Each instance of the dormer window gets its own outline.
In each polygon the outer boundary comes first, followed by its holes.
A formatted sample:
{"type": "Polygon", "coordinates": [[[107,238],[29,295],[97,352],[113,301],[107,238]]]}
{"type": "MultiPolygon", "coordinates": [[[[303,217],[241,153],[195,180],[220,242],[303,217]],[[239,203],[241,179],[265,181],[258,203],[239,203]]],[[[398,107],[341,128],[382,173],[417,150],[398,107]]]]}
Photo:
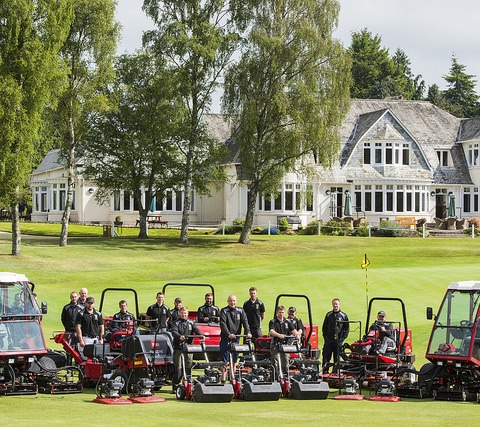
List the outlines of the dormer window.
{"type": "Polygon", "coordinates": [[[436,151],[439,162],[439,166],[442,167],[451,167],[452,164],[449,150],[438,150],[436,151]]]}

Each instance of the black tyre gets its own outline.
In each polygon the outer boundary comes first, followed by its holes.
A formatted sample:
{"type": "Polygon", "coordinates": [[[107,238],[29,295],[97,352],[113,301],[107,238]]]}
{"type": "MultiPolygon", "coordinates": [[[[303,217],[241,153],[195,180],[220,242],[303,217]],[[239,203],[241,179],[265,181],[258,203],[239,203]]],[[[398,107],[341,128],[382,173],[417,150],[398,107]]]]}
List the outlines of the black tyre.
{"type": "Polygon", "coordinates": [[[180,383],[177,387],[175,392],[177,401],[178,400],[185,400],[186,394],[186,387],[181,384],[180,383]]]}

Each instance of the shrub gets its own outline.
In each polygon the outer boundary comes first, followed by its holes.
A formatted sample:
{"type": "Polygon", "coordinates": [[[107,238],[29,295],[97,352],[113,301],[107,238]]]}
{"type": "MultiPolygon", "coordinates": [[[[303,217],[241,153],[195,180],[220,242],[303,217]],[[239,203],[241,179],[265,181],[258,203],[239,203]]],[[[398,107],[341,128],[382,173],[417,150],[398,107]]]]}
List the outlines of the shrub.
{"type": "Polygon", "coordinates": [[[286,231],[290,228],[290,225],[285,217],[283,217],[279,222],[278,227],[281,232],[285,232],[286,231]]]}
{"type": "Polygon", "coordinates": [[[353,231],[350,224],[346,222],[330,220],[326,224],[322,226],[321,233],[325,235],[342,236],[351,235],[353,231]]]}
{"type": "Polygon", "coordinates": [[[233,220],[233,225],[234,233],[240,233],[245,223],[245,221],[244,219],[236,218],[237,219],[233,220]]]}
{"type": "Polygon", "coordinates": [[[368,237],[369,235],[369,230],[368,223],[367,225],[363,225],[360,227],[358,227],[354,230],[353,235],[361,237],[368,237]]]}
{"type": "Polygon", "coordinates": [[[388,237],[397,237],[401,235],[402,231],[399,224],[395,221],[387,220],[383,220],[380,225],[379,232],[379,236],[388,237]]]}
{"type": "Polygon", "coordinates": [[[302,235],[314,235],[318,234],[318,227],[319,221],[321,224],[321,221],[315,220],[307,224],[307,226],[301,229],[299,229],[299,234],[302,235]]]}

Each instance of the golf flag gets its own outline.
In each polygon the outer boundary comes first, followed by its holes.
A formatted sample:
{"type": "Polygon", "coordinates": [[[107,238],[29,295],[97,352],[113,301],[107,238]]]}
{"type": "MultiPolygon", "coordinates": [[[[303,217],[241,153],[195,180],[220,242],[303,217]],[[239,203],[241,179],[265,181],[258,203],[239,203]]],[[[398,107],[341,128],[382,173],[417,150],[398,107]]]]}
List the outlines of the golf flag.
{"type": "Polygon", "coordinates": [[[370,265],[370,261],[368,259],[366,253],[364,256],[364,260],[363,258],[361,266],[363,270],[364,269],[366,268],[370,265]]]}

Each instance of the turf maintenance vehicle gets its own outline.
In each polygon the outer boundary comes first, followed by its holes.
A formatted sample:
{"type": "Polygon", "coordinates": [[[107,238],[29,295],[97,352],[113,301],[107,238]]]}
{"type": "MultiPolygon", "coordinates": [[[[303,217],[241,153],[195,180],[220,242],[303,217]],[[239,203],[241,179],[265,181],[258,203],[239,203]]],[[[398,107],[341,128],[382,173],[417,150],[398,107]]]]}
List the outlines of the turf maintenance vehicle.
{"type": "MultiPolygon", "coordinates": [[[[416,357],[412,352],[412,335],[407,323],[406,309],[403,301],[398,298],[387,298],[377,297],[369,300],[364,336],[351,344],[344,344],[339,359],[335,364],[332,372],[325,374],[325,379],[331,387],[339,389],[339,395],[335,396],[335,400],[363,400],[362,388],[369,388],[371,395],[370,400],[396,401],[400,400],[397,391],[399,382],[407,376],[411,378],[411,372],[415,370],[413,366],[416,357]],[[379,309],[383,309],[386,303],[390,306],[400,305],[401,319],[390,321],[394,328],[394,345],[387,348],[384,354],[377,353],[380,346],[378,330],[374,327],[375,323],[371,324],[371,320],[379,309]],[[377,302],[381,302],[381,307],[377,302]]],[[[361,331],[361,322],[356,321],[350,323],[360,323],[359,331],[361,331]]]]}
{"type": "Polygon", "coordinates": [[[277,377],[274,365],[270,359],[256,360],[251,340],[246,338],[246,335],[238,335],[236,340],[229,341],[229,350],[230,356],[229,371],[230,381],[234,390],[234,398],[250,401],[278,401],[282,394],[282,388],[280,382],[277,381],[277,377]],[[239,358],[235,364],[234,357],[235,353],[239,358]],[[244,338],[244,343],[239,343],[240,338],[244,338]]]}
{"type": "Polygon", "coordinates": [[[0,394],[9,395],[37,394],[37,391],[54,394],[78,393],[82,391],[82,379],[80,370],[75,367],[66,365],[66,355],[48,349],[46,345],[41,322],[43,315],[47,313],[47,305],[43,301],[39,307],[34,291],[35,285],[22,274],[0,272],[0,394]]]}
{"type": "MultiPolygon", "coordinates": [[[[93,344],[85,346],[83,359],[76,346],[71,344],[71,334],[64,332],[57,333],[53,339],[62,346],[74,361],[83,374],[83,381],[85,385],[96,387],[97,393],[96,403],[118,404],[122,403],[123,396],[128,395],[128,399],[136,403],[147,403],[165,401],[156,397],[153,392],[159,390],[172,379],[174,374],[172,341],[170,333],[166,332],[151,333],[150,329],[138,323],[134,324],[127,320],[123,326],[116,325],[118,330],[110,335],[108,342],[93,344]]],[[[103,290],[100,305],[100,311],[104,307],[107,293],[115,293],[124,297],[128,301],[134,301],[135,307],[134,315],[138,316],[138,300],[136,290],[132,288],[107,288],[103,290]]],[[[109,329],[113,316],[104,316],[105,329],[109,329]]]]}
{"type": "Polygon", "coordinates": [[[413,380],[407,379],[399,383],[399,394],[410,397],[432,397],[436,400],[461,401],[479,401],[480,387],[480,282],[474,281],[464,281],[462,282],[452,282],[447,289],[438,311],[435,316],[432,307],[427,307],[427,318],[434,321],[425,357],[429,362],[421,367],[419,371],[414,371],[415,376],[413,380]]]}
{"type": "MultiPolygon", "coordinates": [[[[205,343],[203,339],[199,344],[192,344],[184,343],[181,356],[182,370],[182,376],[181,383],[176,386],[175,393],[177,400],[190,400],[202,403],[226,403],[231,402],[234,396],[234,390],[232,384],[228,383],[223,383],[220,381],[222,373],[220,369],[225,369],[225,363],[216,361],[209,362],[205,343]],[[203,374],[199,375],[194,378],[191,373],[187,371],[185,360],[190,355],[195,355],[203,361],[198,360],[194,361],[192,369],[203,369],[203,374]]],[[[190,338],[198,337],[195,335],[190,338]]]]}

